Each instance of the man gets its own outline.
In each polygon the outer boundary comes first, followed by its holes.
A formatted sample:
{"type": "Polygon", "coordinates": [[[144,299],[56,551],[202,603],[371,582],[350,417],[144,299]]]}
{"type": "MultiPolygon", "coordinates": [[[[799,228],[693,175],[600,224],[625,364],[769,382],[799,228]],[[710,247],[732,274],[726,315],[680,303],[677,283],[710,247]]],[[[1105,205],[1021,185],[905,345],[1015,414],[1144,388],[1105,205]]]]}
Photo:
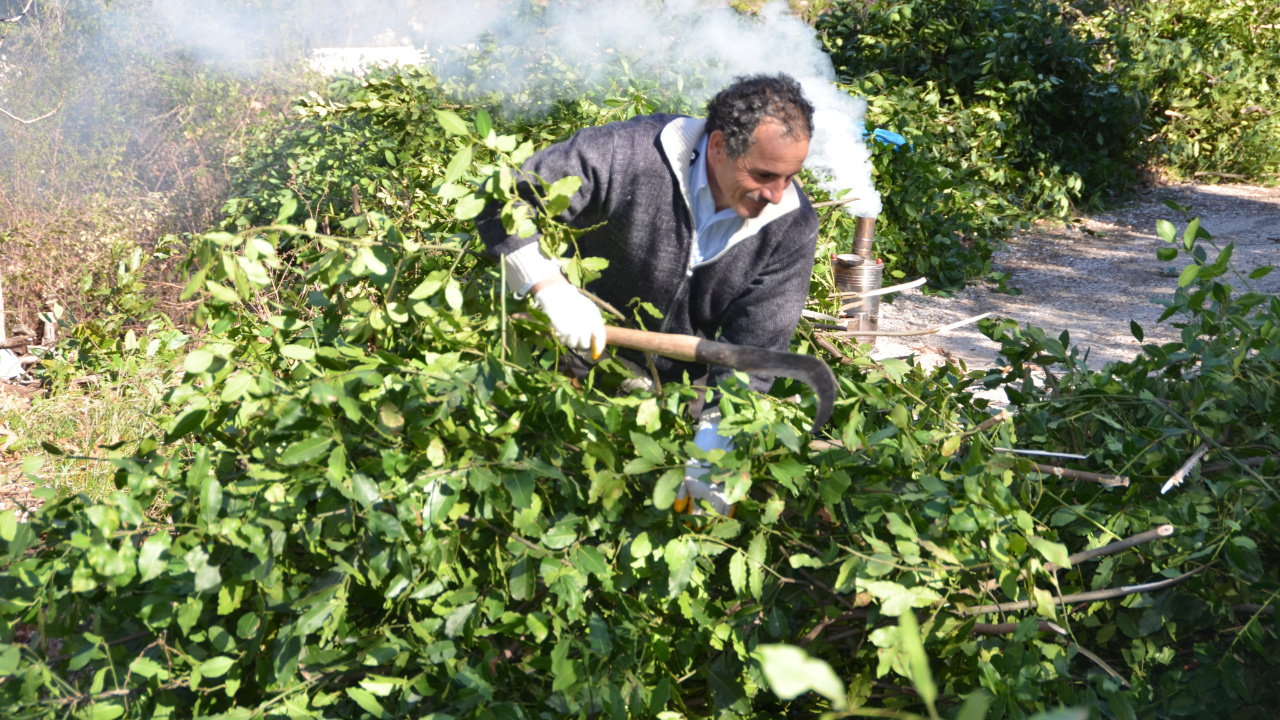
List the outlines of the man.
{"type": "MultiPolygon", "coordinates": [[[[708,102],[706,120],[674,115],[652,115],[587,129],[532,156],[522,169],[550,183],[569,175],[581,176],[583,184],[559,219],[578,228],[594,227],[577,240],[581,256],[607,258],[609,266],[587,289],[617,308],[627,308],[635,297],[652,304],[663,313],[660,331],[787,351],[807,295],[818,230],[818,217],[794,179],[803,166],[812,132],[813,109],[792,77],[780,75],[741,78],[708,102]]],[[[491,207],[477,220],[480,233],[491,253],[504,259],[508,284],[518,299],[529,293],[548,317],[558,340],[581,352],[604,344],[604,323],[598,308],[562,277],[559,262],[542,254],[535,237],[521,238],[506,234],[496,208],[491,207]]],[[[699,511],[691,499],[708,500],[716,511],[728,515],[732,510],[720,486],[704,481],[707,464],[691,462],[676,503],[676,511],[699,511]]],[[[664,382],[688,377],[711,387],[731,370],[656,358],[657,371],[664,382]]],[[[719,411],[704,411],[694,442],[704,451],[733,448],[728,438],[718,435],[719,411]]],[[[750,388],[767,393],[774,377],[753,374],[750,388]]],[[[535,201],[527,184],[521,194],[535,201]]]]}

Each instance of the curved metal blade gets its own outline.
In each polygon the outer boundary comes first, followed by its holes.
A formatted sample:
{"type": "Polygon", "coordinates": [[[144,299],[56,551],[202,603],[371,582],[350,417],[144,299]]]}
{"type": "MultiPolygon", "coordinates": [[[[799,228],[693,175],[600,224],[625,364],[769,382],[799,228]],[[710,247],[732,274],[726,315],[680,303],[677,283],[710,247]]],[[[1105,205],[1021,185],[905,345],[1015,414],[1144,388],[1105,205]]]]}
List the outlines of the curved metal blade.
{"type": "Polygon", "coordinates": [[[817,397],[818,405],[811,432],[815,434],[830,419],[838,393],[838,385],[832,369],[820,358],[792,353],[704,340],[700,340],[695,349],[697,361],[729,367],[747,372],[762,373],[787,377],[799,380],[809,385],[817,397]]]}

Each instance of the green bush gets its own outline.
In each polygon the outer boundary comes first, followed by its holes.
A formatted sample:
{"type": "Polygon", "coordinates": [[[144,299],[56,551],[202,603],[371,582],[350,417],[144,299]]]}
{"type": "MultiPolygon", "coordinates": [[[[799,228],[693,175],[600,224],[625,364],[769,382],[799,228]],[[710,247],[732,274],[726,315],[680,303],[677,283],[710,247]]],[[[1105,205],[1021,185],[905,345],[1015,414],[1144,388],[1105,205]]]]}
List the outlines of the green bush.
{"type": "Polygon", "coordinates": [[[1111,201],[1127,192],[1141,159],[1141,146],[1133,140],[1144,118],[1143,98],[1125,85],[1121,69],[1107,69],[1104,54],[1112,46],[1104,26],[1095,31],[1073,21],[1069,6],[1045,0],[947,0],[941,2],[899,2],[842,5],[822,18],[817,27],[840,76],[853,92],[869,97],[869,122],[903,134],[913,145],[895,153],[877,152],[877,180],[886,200],[882,228],[885,255],[909,273],[924,273],[946,287],[990,272],[990,255],[1000,240],[1024,223],[1046,217],[1065,217],[1078,204],[1111,201]]]}
{"type": "MultiPolygon", "coordinates": [[[[1276,589],[1275,405],[1280,307],[1219,285],[1226,259],[1208,260],[1193,228],[1186,248],[1199,268],[1171,306],[1187,329],[1179,345],[1149,348],[1138,362],[1091,374],[1060,341],[1033,329],[991,324],[1015,370],[1008,376],[947,366],[931,375],[902,361],[859,358],[838,368],[842,393],[824,445],[808,444],[809,398],[796,404],[730,387],[722,406],[739,445],[715,473],[740,500],[734,520],[674,516],[669,510],[693,445],[682,405],[693,391],[671,384],[660,395],[616,393],[628,371],[606,360],[577,388],[563,375],[539,315],[517,319],[499,274],[468,233],[482,179],[500,177],[543,137],[493,130],[491,119],[399,84],[380,81],[342,103],[317,98],[282,147],[327,128],[381,128],[415,151],[383,160],[415,185],[411,208],[398,223],[377,210],[330,221],[344,236],[319,232],[320,221],[271,188],[244,208],[274,208],[274,227],[195,237],[188,292],[200,299],[204,345],[188,355],[164,433],[112,458],[119,492],[99,502],[54,497],[24,525],[0,513],[0,699],[9,717],[344,717],[524,718],[545,717],[772,718],[851,708],[894,716],[1024,717],[1065,703],[1124,718],[1144,708],[1262,718],[1276,703],[1274,627],[1261,616],[1232,614],[1236,603],[1274,604],[1276,589]],[[1047,479],[994,448],[1014,446],[1089,453],[1086,469],[1130,474],[1132,485],[1119,489],[1047,479]],[[1250,459],[1160,497],[1158,487],[1182,462],[1200,434],[1223,441],[1212,462],[1250,459]],[[1070,554],[1168,522],[1177,532],[1159,544],[1052,573],[1070,554]],[[1195,572],[1167,592],[1059,608],[1054,597],[1195,572]],[[970,391],[983,384],[1021,392],[1022,413],[979,429],[989,411],[970,391]],[[966,610],[992,601],[1030,604],[989,618],[1017,622],[1016,631],[995,635],[966,610]],[[1022,372],[1026,362],[1053,367],[1051,388],[1041,392],[1022,372]],[[1039,634],[1039,617],[1068,627],[1068,637],[1039,634]]],[[[397,182],[378,183],[370,199],[400,209],[397,182]]],[[[793,381],[779,381],[775,395],[807,394],[793,381]]]]}
{"type": "Polygon", "coordinates": [[[1131,74],[1138,88],[1151,99],[1149,124],[1159,130],[1149,138],[1152,158],[1178,175],[1191,176],[1198,172],[1234,174],[1250,180],[1273,179],[1280,170],[1280,103],[1277,99],[1280,82],[1280,5],[1249,0],[1176,0],[1172,2],[1140,2],[1120,17],[1121,38],[1133,51],[1131,74]]]}

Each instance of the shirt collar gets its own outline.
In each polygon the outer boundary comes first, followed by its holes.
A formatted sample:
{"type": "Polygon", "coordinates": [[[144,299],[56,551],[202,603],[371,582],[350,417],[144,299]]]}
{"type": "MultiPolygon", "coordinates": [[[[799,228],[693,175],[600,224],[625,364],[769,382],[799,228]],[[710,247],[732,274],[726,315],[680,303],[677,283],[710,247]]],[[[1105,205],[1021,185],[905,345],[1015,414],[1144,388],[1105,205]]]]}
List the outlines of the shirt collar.
{"type": "Polygon", "coordinates": [[[691,166],[690,191],[696,210],[700,215],[710,209],[710,214],[714,214],[714,200],[711,193],[706,167],[706,157],[709,137],[704,133],[696,146],[693,155],[693,161],[691,166]]]}

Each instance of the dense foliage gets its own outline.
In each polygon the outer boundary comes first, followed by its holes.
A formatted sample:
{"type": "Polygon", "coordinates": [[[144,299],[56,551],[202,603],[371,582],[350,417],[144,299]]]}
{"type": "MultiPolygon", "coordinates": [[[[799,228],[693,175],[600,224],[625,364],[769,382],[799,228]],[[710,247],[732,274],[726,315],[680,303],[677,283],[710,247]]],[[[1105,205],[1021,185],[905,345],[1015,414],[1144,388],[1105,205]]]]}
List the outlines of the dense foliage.
{"type": "Polygon", "coordinates": [[[1173,2],[1137,3],[1123,18],[1123,32],[1133,57],[1131,80],[1149,99],[1149,123],[1158,133],[1146,139],[1157,161],[1186,176],[1204,172],[1211,178],[1224,174],[1242,179],[1274,179],[1280,171],[1280,103],[1277,99],[1280,75],[1280,7],[1274,3],[1245,0],[1210,2],[1203,0],[1177,0],[1173,2]]]}
{"type": "Polygon", "coordinates": [[[871,101],[870,121],[904,135],[912,145],[895,153],[881,147],[876,157],[877,183],[889,198],[878,229],[888,262],[905,273],[926,274],[944,288],[989,273],[992,248],[1019,224],[1048,217],[1067,217],[1075,207],[1115,203],[1154,169],[1181,176],[1269,180],[1280,170],[1280,131],[1276,90],[1280,69],[1280,5],[1250,0],[1187,0],[1106,4],[1049,0],[903,0],[892,2],[840,4],[817,24],[843,83],[871,101]]]}
{"type": "MultiPolygon", "coordinates": [[[[203,344],[188,355],[164,433],[112,457],[119,492],[101,499],[53,496],[26,524],[0,513],[0,704],[12,718],[93,717],[774,718],[840,711],[904,717],[1023,717],[1068,704],[1082,710],[1061,717],[1267,716],[1277,702],[1274,606],[1277,594],[1279,302],[1227,284],[1229,247],[1210,258],[1211,237],[1192,222],[1175,247],[1192,262],[1169,306],[1183,339],[1098,373],[1085,369],[1064,337],[992,322],[1010,366],[1003,374],[948,366],[930,374],[901,361],[858,358],[838,366],[842,396],[824,439],[806,436],[812,403],[802,385],[780,380],[770,398],[727,387],[724,428],[738,439],[716,473],[739,503],[734,520],[672,515],[670,508],[692,446],[684,386],[619,394],[628,371],[606,359],[579,388],[556,370],[559,356],[537,314],[521,319],[467,222],[487,197],[502,199],[513,164],[573,127],[635,111],[637,103],[567,107],[543,121],[508,126],[441,96],[428,75],[391,73],[300,104],[304,120],[254,159],[255,186],[232,205],[227,230],[193,237],[187,294],[198,299],[203,344]],[[1042,476],[999,449],[1014,446],[1087,454],[1081,468],[1131,477],[1122,488],[1042,476]],[[1094,562],[1069,562],[1070,554],[1169,523],[1172,537],[1094,562]],[[1075,603],[1072,594],[1180,577],[1167,591],[1075,603]],[[1200,442],[1212,445],[1203,470],[1163,497],[1159,488],[1200,442]],[[1020,410],[997,421],[972,389],[1003,386],[1020,410]]],[[[572,237],[545,217],[529,217],[553,239],[572,237]]],[[[547,188],[552,210],[569,186],[547,188]]],[[[794,349],[813,352],[807,327],[794,349]]],[[[823,243],[840,234],[828,218],[823,243]]],[[[86,342],[81,363],[98,359],[86,342]]]]}

